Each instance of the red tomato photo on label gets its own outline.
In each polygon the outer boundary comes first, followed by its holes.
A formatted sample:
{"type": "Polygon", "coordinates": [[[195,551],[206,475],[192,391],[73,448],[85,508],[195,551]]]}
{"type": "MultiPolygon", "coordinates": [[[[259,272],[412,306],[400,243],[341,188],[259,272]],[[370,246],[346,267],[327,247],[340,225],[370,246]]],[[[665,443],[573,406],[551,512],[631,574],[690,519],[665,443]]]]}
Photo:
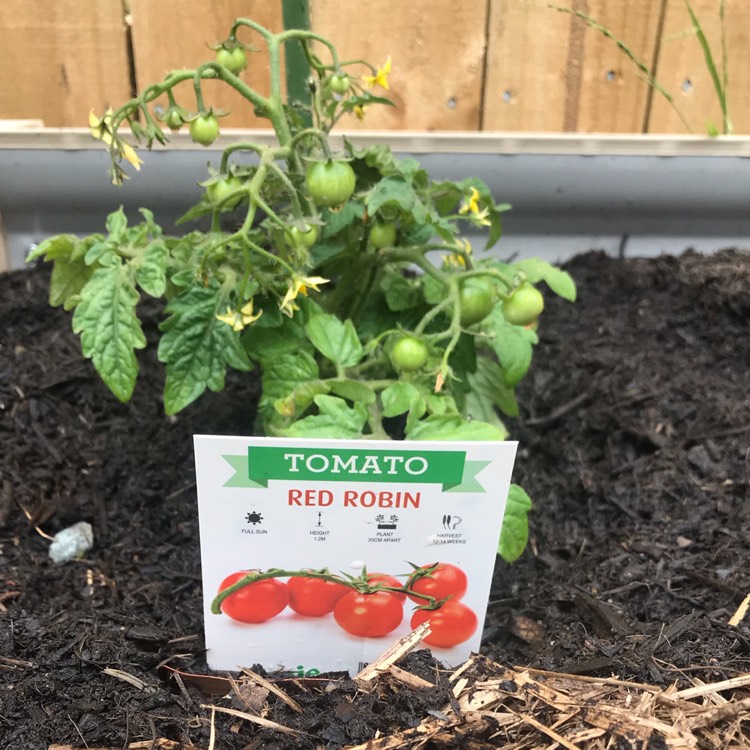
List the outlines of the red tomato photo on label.
{"type": "MultiPolygon", "coordinates": [[[[258,623],[263,622],[277,615],[284,610],[288,603],[289,596],[286,584],[276,579],[271,578],[257,581],[246,586],[229,595],[221,604],[221,611],[232,619],[244,623],[258,623]]],[[[247,571],[240,571],[227,576],[218,588],[220,592],[248,575],[247,571]]]]}
{"type": "Polygon", "coordinates": [[[429,619],[431,632],[423,641],[430,646],[442,648],[451,648],[468,640],[476,631],[478,624],[478,619],[474,611],[460,601],[448,601],[435,611],[417,610],[412,614],[411,623],[412,630],[429,619]]]}
{"type": "MultiPolygon", "coordinates": [[[[447,563],[438,563],[433,571],[428,575],[422,576],[420,571],[431,568],[433,565],[426,565],[414,572],[407,582],[407,587],[414,592],[431,596],[438,600],[444,599],[450,596],[454,600],[460,599],[466,592],[468,583],[466,574],[457,566],[447,563]]],[[[424,604],[426,600],[409,594],[410,599],[418,604],[424,604]]]]}
{"type": "Polygon", "coordinates": [[[335,621],[344,630],[352,635],[363,637],[382,637],[396,629],[400,624],[403,618],[403,608],[401,602],[394,596],[386,592],[377,592],[370,594],[362,594],[353,590],[337,602],[333,612],[335,621]]]}
{"type": "Polygon", "coordinates": [[[291,577],[287,583],[289,598],[289,607],[298,614],[310,617],[319,617],[332,612],[337,602],[344,596],[352,591],[351,587],[320,579],[301,577],[291,577]]]}

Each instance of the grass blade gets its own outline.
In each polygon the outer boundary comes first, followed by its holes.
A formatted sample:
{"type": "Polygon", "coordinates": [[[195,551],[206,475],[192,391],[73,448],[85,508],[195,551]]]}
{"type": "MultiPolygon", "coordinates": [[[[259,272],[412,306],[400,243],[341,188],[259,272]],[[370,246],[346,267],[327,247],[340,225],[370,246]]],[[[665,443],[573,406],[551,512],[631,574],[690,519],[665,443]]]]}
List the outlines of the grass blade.
{"type": "Polygon", "coordinates": [[[590,27],[615,43],[623,53],[638,69],[647,83],[667,101],[679,118],[688,133],[693,132],[683,114],[674,101],[673,97],[659,82],[656,78],[653,71],[643,61],[639,59],[633,51],[607,27],[601,24],[584,12],[559,6],[551,5],[548,6],[560,12],[569,14],[582,20],[590,27]]]}
{"type": "Polygon", "coordinates": [[[703,52],[707,69],[711,77],[721,110],[723,121],[723,131],[725,135],[731,132],[731,124],[728,116],[726,96],[726,92],[714,61],[710,45],[697,18],[689,0],[685,0],[685,4],[689,13],[694,32],[703,52]]]}

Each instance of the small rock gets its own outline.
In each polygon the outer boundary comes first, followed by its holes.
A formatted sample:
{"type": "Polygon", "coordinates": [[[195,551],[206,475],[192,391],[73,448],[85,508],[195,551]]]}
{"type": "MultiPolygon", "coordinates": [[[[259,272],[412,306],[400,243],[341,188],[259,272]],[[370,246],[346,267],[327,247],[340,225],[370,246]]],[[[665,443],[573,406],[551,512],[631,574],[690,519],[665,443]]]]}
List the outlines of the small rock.
{"type": "Polygon", "coordinates": [[[93,528],[88,522],[79,522],[56,533],[50,546],[49,555],[52,561],[56,563],[63,563],[73,559],[79,558],[93,546],[93,528]]]}

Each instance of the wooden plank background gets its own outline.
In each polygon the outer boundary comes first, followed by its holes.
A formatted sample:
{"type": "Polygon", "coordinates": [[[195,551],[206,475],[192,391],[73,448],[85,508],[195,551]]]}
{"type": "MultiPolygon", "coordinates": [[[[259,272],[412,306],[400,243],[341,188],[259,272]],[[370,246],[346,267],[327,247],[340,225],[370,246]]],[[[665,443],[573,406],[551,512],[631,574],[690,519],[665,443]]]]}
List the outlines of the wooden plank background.
{"type": "Polygon", "coordinates": [[[130,83],[126,33],[121,0],[1,0],[0,5],[0,51],[2,58],[0,69],[0,119],[42,119],[47,126],[86,126],[90,109],[103,112],[109,104],[115,105],[130,98],[130,83]]]}
{"type": "MultiPolygon", "coordinates": [[[[454,131],[643,132],[685,133],[684,125],[664,100],[637,77],[635,67],[612,41],[579,20],[550,8],[548,0],[475,0],[469,3],[441,0],[406,3],[401,0],[358,0],[342,12],[343,0],[310,0],[312,29],[335,41],[343,57],[363,57],[380,66],[389,54],[393,60],[390,95],[396,108],[371,107],[362,123],[351,117],[341,122],[342,130],[373,129],[454,131]]],[[[280,0],[145,0],[4,0],[0,1],[0,48],[5,56],[0,71],[0,119],[42,119],[47,126],[85,126],[89,110],[124,102],[134,90],[161,79],[169,69],[193,66],[213,57],[206,45],[222,41],[236,16],[250,17],[277,32],[283,26],[280,0]]],[[[707,120],[722,125],[700,44],[694,36],[683,0],[557,0],[597,19],[630,47],[635,55],[656,69],[657,78],[671,92],[694,133],[704,133],[707,120]]],[[[737,133],[750,133],[750,0],[726,0],[730,112],[737,133]]],[[[206,103],[233,111],[222,124],[237,127],[268,127],[232,92],[208,82],[205,87],[206,103]]],[[[716,55],[720,57],[719,0],[691,0],[716,55]]],[[[262,52],[252,55],[244,79],[265,94],[268,89],[268,57],[262,52]]],[[[195,106],[190,84],[185,84],[178,101],[191,111],[195,106]]],[[[262,48],[257,36],[245,29],[240,38],[262,48]]]]}

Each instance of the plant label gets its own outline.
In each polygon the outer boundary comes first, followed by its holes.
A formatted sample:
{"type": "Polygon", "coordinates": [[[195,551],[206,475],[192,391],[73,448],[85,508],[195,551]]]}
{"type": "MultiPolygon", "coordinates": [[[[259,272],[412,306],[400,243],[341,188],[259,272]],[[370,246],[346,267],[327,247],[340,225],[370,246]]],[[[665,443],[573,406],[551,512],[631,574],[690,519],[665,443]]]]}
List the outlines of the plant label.
{"type": "Polygon", "coordinates": [[[200,527],[207,656],[209,668],[228,671],[259,664],[270,672],[285,671],[302,677],[340,669],[354,673],[426,619],[432,631],[422,644],[448,666],[458,665],[479,648],[517,442],[441,442],[313,440],[208,436],[199,435],[194,438],[200,527]]]}

